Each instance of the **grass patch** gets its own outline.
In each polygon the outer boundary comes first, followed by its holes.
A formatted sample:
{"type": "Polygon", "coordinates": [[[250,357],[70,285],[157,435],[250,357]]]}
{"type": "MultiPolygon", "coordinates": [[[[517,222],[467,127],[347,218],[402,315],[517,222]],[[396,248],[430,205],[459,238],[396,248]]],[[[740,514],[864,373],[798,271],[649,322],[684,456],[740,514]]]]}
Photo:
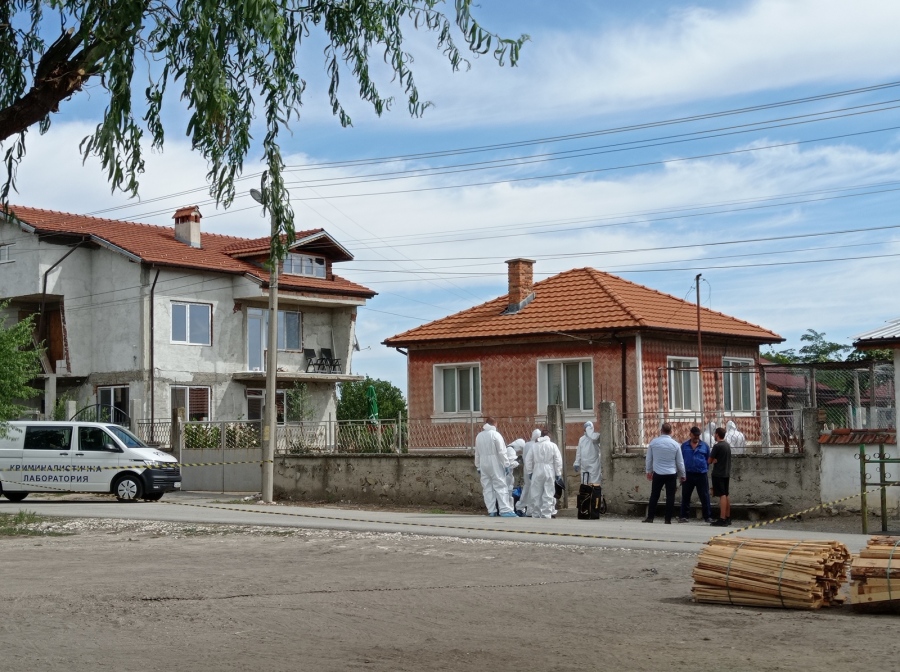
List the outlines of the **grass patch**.
{"type": "Polygon", "coordinates": [[[67,536],[66,533],[52,532],[35,528],[46,519],[31,511],[20,511],[8,514],[0,513],[0,537],[9,536],[67,536]]]}
{"type": "Polygon", "coordinates": [[[426,511],[426,513],[431,514],[448,514],[449,512],[443,509],[437,508],[433,508],[435,509],[430,509],[426,511]]]}

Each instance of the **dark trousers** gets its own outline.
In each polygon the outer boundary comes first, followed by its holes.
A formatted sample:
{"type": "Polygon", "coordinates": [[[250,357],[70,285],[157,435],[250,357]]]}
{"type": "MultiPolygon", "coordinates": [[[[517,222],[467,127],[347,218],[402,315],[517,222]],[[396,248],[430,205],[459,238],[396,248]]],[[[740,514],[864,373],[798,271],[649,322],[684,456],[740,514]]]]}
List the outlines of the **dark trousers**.
{"type": "Polygon", "coordinates": [[[674,510],[674,502],[677,485],[677,474],[671,474],[661,475],[654,472],[652,479],[651,492],[647,518],[652,521],[654,518],[657,505],[663,487],[664,485],[666,490],[665,519],[666,522],[671,522],[674,510]]]}
{"type": "Polygon", "coordinates": [[[680,518],[688,518],[690,510],[691,495],[696,487],[702,508],[703,518],[707,519],[711,518],[711,511],[708,480],[707,473],[691,472],[687,472],[686,476],[686,480],[682,488],[682,496],[680,518]]]}

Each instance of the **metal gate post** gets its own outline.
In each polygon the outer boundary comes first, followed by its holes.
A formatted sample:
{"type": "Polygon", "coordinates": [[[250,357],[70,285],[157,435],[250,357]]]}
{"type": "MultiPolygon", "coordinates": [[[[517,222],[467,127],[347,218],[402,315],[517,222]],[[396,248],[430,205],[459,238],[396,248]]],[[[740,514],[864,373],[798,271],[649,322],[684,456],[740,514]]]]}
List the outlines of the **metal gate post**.
{"type": "Polygon", "coordinates": [[[867,516],[866,473],[866,466],[865,445],[860,443],[859,452],[860,474],[861,500],[861,508],[862,530],[862,534],[868,534],[867,516]]]}
{"type": "Polygon", "coordinates": [[[887,532],[887,509],[886,486],[886,471],[885,462],[888,457],[884,452],[884,444],[880,444],[879,449],[879,463],[880,485],[881,519],[881,524],[882,532],[887,532]]]}

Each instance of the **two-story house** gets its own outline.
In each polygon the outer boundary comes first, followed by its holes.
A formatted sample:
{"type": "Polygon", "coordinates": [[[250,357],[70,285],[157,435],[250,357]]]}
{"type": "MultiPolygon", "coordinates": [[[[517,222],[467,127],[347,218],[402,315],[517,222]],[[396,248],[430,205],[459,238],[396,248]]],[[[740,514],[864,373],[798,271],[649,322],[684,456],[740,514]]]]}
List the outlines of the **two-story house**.
{"type": "MultiPolygon", "coordinates": [[[[146,225],[11,205],[8,215],[0,213],[0,301],[8,302],[5,319],[35,315],[36,340],[45,344],[42,380],[44,394],[35,401],[35,412],[49,415],[57,398],[67,394],[81,407],[98,404],[137,420],[170,420],[173,409],[185,408],[190,419],[260,419],[262,412],[265,381],[269,279],[269,239],[226,236],[201,231],[201,213],[195,206],[177,210],[173,227],[146,225]]],[[[334,265],[354,257],[323,229],[298,232],[280,269],[278,327],[277,380],[280,395],[298,381],[306,382],[318,420],[335,413],[335,384],[362,378],[350,375],[357,311],[376,292],[335,275],[334,265]],[[324,349],[332,354],[327,367],[320,364],[324,349]]]]}

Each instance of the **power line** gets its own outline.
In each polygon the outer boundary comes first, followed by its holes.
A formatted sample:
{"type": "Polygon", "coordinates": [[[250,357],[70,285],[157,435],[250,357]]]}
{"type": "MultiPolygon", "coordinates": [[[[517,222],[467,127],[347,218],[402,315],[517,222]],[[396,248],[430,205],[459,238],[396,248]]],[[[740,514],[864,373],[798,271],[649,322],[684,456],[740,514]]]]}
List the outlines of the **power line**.
{"type": "MultiPolygon", "coordinates": [[[[327,168],[349,167],[428,158],[438,158],[557,142],[567,141],[686,123],[771,109],[884,90],[900,86],[900,82],[889,82],[881,84],[752,106],[690,116],[585,132],[472,147],[376,158],[314,163],[303,166],[287,166],[292,173],[304,170],[319,170],[327,168]]],[[[208,184],[204,186],[143,200],[140,205],[209,190],[208,184]]],[[[131,203],[103,209],[88,214],[96,215],[138,206],[131,203]]],[[[258,172],[236,178],[238,182],[258,178],[262,173],[258,172]]],[[[136,215],[140,217],[149,215],[136,215]]]]}

